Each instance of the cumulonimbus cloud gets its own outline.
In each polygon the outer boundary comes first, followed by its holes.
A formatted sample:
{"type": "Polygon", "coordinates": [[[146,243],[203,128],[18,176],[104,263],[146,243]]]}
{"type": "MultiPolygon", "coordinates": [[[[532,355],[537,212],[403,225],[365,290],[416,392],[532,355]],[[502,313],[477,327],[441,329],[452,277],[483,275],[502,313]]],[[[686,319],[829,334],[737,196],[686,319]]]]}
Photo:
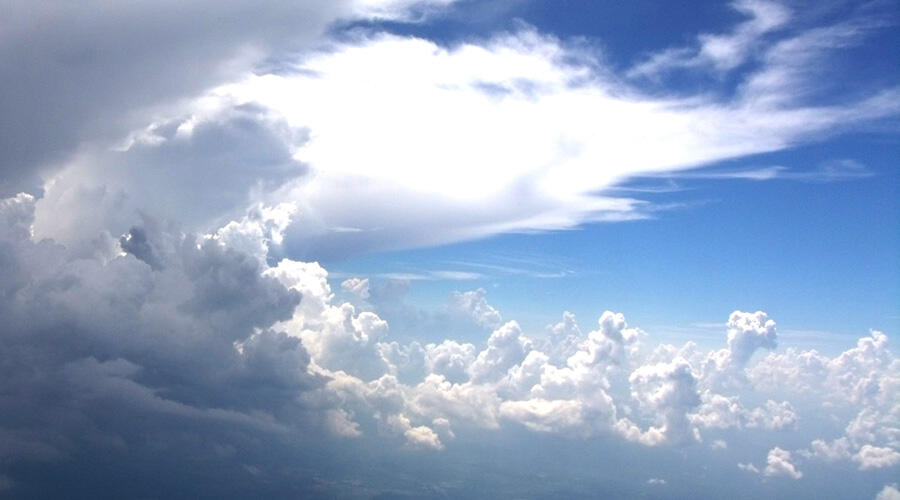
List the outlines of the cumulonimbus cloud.
{"type": "MultiPolygon", "coordinates": [[[[803,68],[818,68],[833,53],[864,38],[873,29],[856,19],[845,23],[805,30],[786,30],[770,37],[739,24],[732,44],[751,36],[753,64],[734,73],[742,83],[725,96],[646,93],[643,87],[618,75],[587,48],[529,29],[444,46],[426,39],[359,30],[321,50],[303,52],[274,69],[234,78],[186,104],[179,113],[134,130],[117,151],[86,150],[50,179],[38,208],[37,232],[66,240],[50,212],[77,213],[84,204],[118,216],[96,217],[117,233],[127,228],[137,209],[170,217],[189,212],[191,228],[204,231],[239,215],[246,206],[260,202],[297,204],[298,213],[285,236],[287,256],[330,257],[368,250],[432,245],[504,233],[572,228],[586,222],[625,220],[652,216],[657,207],[645,201],[613,195],[603,191],[630,177],[698,167],[722,160],[782,149],[898,112],[897,87],[868,88],[855,93],[853,98],[809,98],[816,81],[803,79],[803,68]],[[215,169],[217,183],[199,187],[190,172],[206,176],[215,169]]],[[[765,14],[762,2],[748,2],[758,7],[740,9],[758,19],[765,14]]],[[[778,15],[779,23],[766,22],[764,26],[789,24],[787,10],[778,15]]],[[[697,63],[692,72],[714,71],[709,63],[697,63]]]]}

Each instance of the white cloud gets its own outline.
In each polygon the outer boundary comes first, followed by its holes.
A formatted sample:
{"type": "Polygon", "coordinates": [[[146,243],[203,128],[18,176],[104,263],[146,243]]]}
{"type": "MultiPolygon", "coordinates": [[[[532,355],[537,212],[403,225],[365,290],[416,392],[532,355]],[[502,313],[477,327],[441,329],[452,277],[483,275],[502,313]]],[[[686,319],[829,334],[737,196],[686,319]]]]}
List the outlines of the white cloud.
{"type": "Polygon", "coordinates": [[[781,165],[744,169],[725,170],[719,169],[712,170],[706,169],[674,173],[663,173],[655,176],[671,179],[703,179],[764,181],[777,180],[788,180],[812,182],[830,182],[871,177],[875,173],[858,161],[851,159],[841,159],[826,162],[811,170],[797,171],[781,165]]]}
{"type": "Polygon", "coordinates": [[[767,463],[763,473],[765,476],[776,477],[788,477],[796,480],[802,478],[803,474],[796,467],[792,462],[791,453],[776,446],[770,450],[767,456],[767,463]]]}
{"type": "Polygon", "coordinates": [[[763,348],[774,349],[777,344],[777,335],[774,321],[770,320],[764,312],[748,313],[736,311],[730,315],[728,322],[727,340],[733,362],[742,367],[757,349],[763,348]]]}
{"type": "Polygon", "coordinates": [[[758,51],[762,42],[761,38],[769,33],[783,28],[791,16],[791,12],[783,5],[776,2],[761,0],[737,0],[730,5],[735,9],[750,18],[738,25],[729,34],[703,34],[698,37],[697,47],[668,49],[654,54],[629,70],[628,76],[632,78],[644,77],[659,78],[662,74],[680,69],[702,69],[709,67],[719,73],[734,69],[745,62],[758,51]]]}
{"type": "Polygon", "coordinates": [[[827,461],[833,461],[850,458],[850,441],[845,437],[834,440],[830,443],[820,439],[815,440],[811,443],[809,452],[804,452],[804,455],[827,461]]]}
{"type": "Polygon", "coordinates": [[[739,469],[757,474],[760,473],[758,469],[754,464],[750,463],[738,463],[737,466],[739,469]]]}
{"type": "Polygon", "coordinates": [[[632,385],[632,396],[654,414],[658,416],[660,426],[652,428],[641,439],[651,444],[665,443],[688,443],[698,440],[699,434],[688,418],[688,413],[700,404],[701,400],[697,392],[696,379],[688,362],[682,358],[677,358],[670,363],[666,364],[644,365],[633,372],[628,379],[632,385]]]}
{"type": "MultiPolygon", "coordinates": [[[[863,37],[865,31],[832,29],[809,34],[817,43],[796,35],[768,48],[766,62],[749,75],[740,93],[722,102],[702,95],[682,98],[650,97],[612,77],[587,51],[529,29],[447,47],[426,40],[375,33],[359,35],[324,51],[300,55],[293,72],[257,73],[218,87],[187,105],[184,112],[152,124],[124,151],[86,148],[49,181],[44,199],[38,203],[40,234],[64,240],[74,221],[52,217],[61,211],[77,217],[90,210],[96,227],[116,233],[126,230],[138,209],[190,215],[191,229],[210,230],[210,224],[235,217],[234,208],[257,203],[295,203],[299,211],[286,235],[287,249],[297,256],[341,255],[375,248],[394,248],[445,243],[505,232],[570,228],[586,222],[646,218],[654,209],[639,200],[597,194],[630,176],[696,167],[725,159],[781,149],[860,122],[898,113],[896,89],[870,93],[860,100],[806,107],[795,92],[815,82],[784,83],[783,67],[792,67],[794,81],[845,39],[863,37]],[[216,190],[199,189],[190,179],[203,172],[181,166],[194,161],[218,170],[216,190]],[[235,130],[252,131],[257,140],[230,139],[235,130]],[[147,168],[164,158],[170,169],[147,168]],[[167,192],[168,204],[158,203],[159,191],[167,192]],[[814,45],[807,52],[795,46],[814,45]],[[344,199],[352,191],[353,203],[344,199]]],[[[771,3],[744,2],[764,26],[775,26],[771,3]]]]}
{"type": "Polygon", "coordinates": [[[475,347],[471,344],[461,344],[452,340],[445,340],[439,344],[430,344],[426,346],[426,355],[429,372],[444,376],[448,381],[459,383],[469,379],[469,368],[475,360],[476,352],[475,347]]]}
{"type": "Polygon", "coordinates": [[[573,429],[578,429],[584,424],[583,404],[576,400],[547,400],[537,398],[528,400],[512,401],[505,401],[500,406],[500,416],[516,421],[535,431],[542,432],[562,432],[573,429]]]}
{"type": "Polygon", "coordinates": [[[386,426],[395,432],[403,435],[406,440],[407,446],[414,449],[424,449],[441,450],[443,446],[438,435],[430,428],[426,426],[413,426],[408,418],[401,414],[388,416],[386,422],[386,426]]]}
{"type": "Polygon", "coordinates": [[[448,305],[448,309],[452,313],[469,316],[477,323],[487,328],[497,328],[502,323],[502,318],[499,312],[487,302],[485,289],[478,289],[476,290],[461,292],[453,292],[448,305]]]}
{"type": "Polygon", "coordinates": [[[883,489],[879,492],[875,498],[875,500],[900,500],[900,491],[898,489],[896,484],[892,484],[888,485],[885,485],[883,489]]]}
{"type": "Polygon", "coordinates": [[[772,400],[767,400],[763,406],[755,408],[749,412],[748,418],[747,427],[758,427],[775,430],[794,426],[797,420],[797,415],[794,408],[789,402],[785,401],[778,403],[772,400]]]}
{"type": "Polygon", "coordinates": [[[853,456],[853,460],[858,462],[861,470],[889,467],[900,464],[900,452],[888,447],[880,447],[867,444],[861,447],[857,454],[853,456]]]}
{"type": "Polygon", "coordinates": [[[363,300],[368,299],[370,294],[369,287],[369,280],[366,278],[358,278],[354,277],[343,281],[341,284],[341,288],[363,300]]]}
{"type": "Polygon", "coordinates": [[[522,335],[522,330],[516,321],[509,321],[492,332],[488,340],[487,348],[479,353],[471,366],[470,371],[473,382],[496,380],[506,374],[507,370],[521,362],[531,348],[531,341],[522,335]]]}

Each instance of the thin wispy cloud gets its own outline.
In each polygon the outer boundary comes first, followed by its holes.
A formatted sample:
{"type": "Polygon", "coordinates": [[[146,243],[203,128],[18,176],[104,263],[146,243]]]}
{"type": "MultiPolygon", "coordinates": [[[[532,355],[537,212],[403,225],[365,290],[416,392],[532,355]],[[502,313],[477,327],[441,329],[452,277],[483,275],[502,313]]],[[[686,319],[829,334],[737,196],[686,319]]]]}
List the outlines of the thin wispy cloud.
{"type": "MultiPolygon", "coordinates": [[[[481,279],[486,276],[477,272],[458,270],[429,270],[425,271],[365,273],[369,277],[390,280],[411,281],[434,280],[464,281],[481,279]]],[[[350,273],[338,271],[330,274],[335,278],[351,278],[356,276],[360,273],[350,273]]]]}
{"type": "Polygon", "coordinates": [[[833,182],[866,178],[876,175],[872,171],[862,164],[854,160],[839,160],[826,163],[814,169],[802,171],[793,169],[783,166],[776,166],[742,169],[710,169],[663,174],[658,176],[672,180],[685,179],[734,180],[766,181],[775,180],[788,180],[810,182],[833,182]]]}
{"type": "Polygon", "coordinates": [[[558,270],[554,270],[530,268],[470,261],[452,261],[451,263],[456,265],[484,270],[485,272],[489,272],[493,275],[521,275],[536,278],[560,278],[574,274],[574,271],[566,269],[558,270]]]}
{"type": "Polygon", "coordinates": [[[762,0],[740,0],[731,4],[734,9],[747,16],[749,19],[737,25],[730,33],[720,34],[700,34],[696,46],[673,48],[653,54],[630,69],[626,74],[629,78],[644,78],[657,79],[666,73],[677,70],[710,68],[720,73],[734,69],[756,54],[759,49],[764,46],[763,38],[768,34],[784,28],[791,19],[791,10],[778,2],[762,0]]]}

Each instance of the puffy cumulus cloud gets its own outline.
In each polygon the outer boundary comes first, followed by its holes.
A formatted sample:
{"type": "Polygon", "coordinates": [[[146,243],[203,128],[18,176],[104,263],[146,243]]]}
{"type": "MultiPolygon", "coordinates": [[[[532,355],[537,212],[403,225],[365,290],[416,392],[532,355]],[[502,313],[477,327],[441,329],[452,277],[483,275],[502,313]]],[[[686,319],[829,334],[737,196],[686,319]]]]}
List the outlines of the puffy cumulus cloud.
{"type": "Polygon", "coordinates": [[[568,311],[565,311],[560,322],[547,326],[549,337],[541,347],[554,362],[562,363],[577,350],[582,334],[581,330],[576,320],[575,314],[568,311]]]}
{"type": "Polygon", "coordinates": [[[281,244],[284,231],[296,209],[292,204],[283,203],[273,207],[267,207],[261,204],[251,208],[248,214],[238,221],[231,221],[210,236],[229,248],[249,254],[263,261],[267,258],[271,246],[281,244]]]}
{"type": "MultiPolygon", "coordinates": [[[[324,440],[330,447],[373,446],[386,455],[464,453],[474,435],[483,440],[518,432],[611,442],[631,448],[680,446],[680,453],[702,457],[711,452],[763,475],[803,479],[792,454],[778,444],[789,433],[799,433],[812,443],[797,456],[835,466],[850,462],[862,473],[894,470],[900,461],[896,416],[898,367],[884,334],[876,331],[833,359],[814,352],[778,351],[754,362],[751,353],[774,338],[774,323],[763,313],[733,312],[722,341],[728,348],[704,353],[695,346],[649,345],[650,335],[628,324],[623,314],[606,311],[598,318],[597,329],[584,334],[571,313],[543,333],[528,334],[515,320],[499,325],[482,342],[466,343],[451,339],[426,344],[394,340],[386,319],[338,299],[321,264],[271,258],[294,207],[262,205],[204,235],[191,234],[148,217],[118,237],[101,231],[102,244],[87,254],[33,234],[36,198],[22,194],[0,202],[0,254],[7,277],[0,283],[1,315],[0,441],[11,492],[21,485],[18,463],[51,469],[85,459],[83,453],[140,453],[149,464],[162,459],[161,452],[141,440],[150,435],[185,458],[216,449],[218,463],[237,465],[234,458],[273,445],[286,457],[303,457],[306,443],[324,440]],[[729,372],[743,377],[742,385],[718,385],[715,360],[723,352],[745,361],[726,365],[729,372]],[[765,467],[748,464],[746,440],[770,445],[765,467]],[[820,415],[823,401],[834,414],[820,415]],[[815,422],[814,431],[804,429],[804,422],[815,422]]],[[[500,313],[488,305],[485,291],[470,292],[467,311],[500,313]]],[[[270,470],[271,460],[260,459],[254,470],[270,470]]],[[[360,279],[345,286],[360,287],[360,279]]]]}
{"type": "Polygon", "coordinates": [[[697,412],[690,415],[691,420],[696,424],[702,427],[715,428],[761,428],[773,430],[786,428],[792,426],[796,423],[797,417],[795,410],[787,400],[780,403],[768,399],[764,405],[750,410],[743,407],[738,396],[729,396],[713,393],[707,390],[700,395],[702,403],[697,412]]]}
{"type": "Polygon", "coordinates": [[[574,367],[586,367],[595,366],[599,363],[609,362],[614,363],[625,362],[628,358],[639,346],[640,330],[633,328],[628,328],[623,314],[605,311],[598,321],[599,329],[589,332],[586,340],[581,342],[576,350],[567,360],[568,365],[574,367]]]}
{"type": "Polygon", "coordinates": [[[341,288],[346,291],[363,300],[368,299],[370,295],[369,284],[369,280],[366,278],[357,278],[353,277],[343,281],[341,284],[341,288]]]}
{"type": "Polygon", "coordinates": [[[850,448],[850,442],[845,436],[829,443],[821,439],[814,440],[810,445],[810,449],[800,451],[804,456],[811,457],[831,462],[841,459],[847,459],[851,457],[850,448]]]}
{"type": "Polygon", "coordinates": [[[779,403],[772,400],[767,400],[763,406],[755,408],[749,413],[747,427],[759,427],[769,429],[783,429],[795,425],[797,418],[796,412],[792,405],[787,401],[779,403]]]}
{"type": "Polygon", "coordinates": [[[762,390],[776,391],[786,396],[806,399],[815,398],[833,408],[847,408],[854,416],[846,422],[842,436],[829,440],[819,438],[812,440],[809,448],[800,452],[805,456],[829,462],[853,459],[861,468],[895,467],[900,443],[900,421],[896,418],[900,407],[898,403],[900,364],[888,347],[888,336],[881,332],[872,330],[870,336],[859,339],[856,347],[847,350],[832,359],[815,351],[772,353],[747,371],[752,384],[762,390]]]}
{"type": "Polygon", "coordinates": [[[853,460],[859,463],[859,467],[863,470],[873,468],[878,468],[889,467],[900,464],[900,452],[888,447],[880,447],[867,444],[861,447],[857,453],[853,456],[853,460]]]}
{"type": "Polygon", "coordinates": [[[414,448],[420,448],[440,450],[443,446],[437,434],[433,430],[426,426],[412,426],[409,419],[401,414],[388,416],[385,421],[385,426],[392,431],[402,435],[405,438],[407,446],[414,448]]]}
{"type": "MultiPolygon", "coordinates": [[[[134,225],[139,213],[148,213],[159,219],[175,220],[194,230],[204,231],[242,215],[261,191],[273,188],[305,172],[305,168],[291,156],[296,145],[305,140],[303,132],[293,130],[270,112],[255,106],[233,106],[203,118],[180,118],[152,126],[118,149],[97,147],[85,150],[70,159],[66,166],[45,184],[43,196],[36,207],[35,232],[38,237],[50,237],[70,248],[92,249],[92,236],[103,229],[118,235],[134,225]]],[[[272,203],[273,207],[287,207],[291,204],[272,203]]],[[[290,214],[283,214],[278,220],[287,221],[290,214]]]]}
{"type": "Polygon", "coordinates": [[[708,375],[717,377],[719,383],[734,383],[735,375],[741,380],[742,370],[756,351],[763,348],[772,350],[777,346],[776,324],[762,311],[751,313],[740,311],[734,311],[729,317],[727,324],[727,336],[728,348],[712,352],[708,357],[705,370],[708,375]]]}
{"type": "Polygon", "coordinates": [[[449,381],[459,383],[469,379],[469,368],[475,360],[476,352],[476,346],[467,343],[461,344],[452,340],[445,340],[439,344],[429,344],[425,347],[426,353],[427,365],[430,373],[441,375],[449,381]]]}
{"type": "Polygon", "coordinates": [[[900,500],[900,491],[898,489],[896,484],[891,484],[889,485],[885,485],[883,489],[876,495],[875,500],[900,500]]]}
{"type": "Polygon", "coordinates": [[[487,348],[479,353],[469,369],[473,381],[477,382],[500,379],[511,368],[520,363],[531,348],[531,341],[522,335],[522,331],[518,323],[514,321],[509,321],[492,332],[487,343],[487,348]]]}
{"type": "Polygon", "coordinates": [[[791,453],[776,446],[776,447],[770,450],[767,456],[766,465],[765,469],[762,471],[763,475],[771,477],[788,477],[797,480],[803,477],[803,475],[792,462],[791,453]]]}
{"type": "Polygon", "coordinates": [[[756,350],[761,348],[774,349],[776,345],[777,336],[774,322],[763,312],[748,313],[736,311],[730,315],[727,325],[728,329],[727,338],[729,348],[732,359],[741,366],[747,362],[756,350]]]}
{"type": "Polygon", "coordinates": [[[754,464],[750,463],[738,463],[737,466],[740,470],[742,470],[756,474],[760,473],[758,469],[754,464]]]}
{"type": "Polygon", "coordinates": [[[326,412],[326,423],[329,429],[334,435],[351,438],[361,436],[362,434],[358,423],[354,421],[351,414],[347,411],[343,409],[333,409],[326,412]]]}
{"type": "Polygon", "coordinates": [[[485,289],[478,289],[476,290],[461,292],[453,292],[449,301],[448,308],[451,312],[470,317],[478,324],[488,328],[495,328],[501,325],[502,318],[499,312],[487,302],[485,289]]]}
{"type": "Polygon", "coordinates": [[[446,418],[450,423],[457,422],[471,426],[495,429],[499,427],[498,416],[498,409],[501,399],[490,386],[480,385],[469,383],[458,384],[450,382],[440,375],[430,374],[421,383],[417,385],[411,399],[411,406],[421,415],[431,418],[446,418]]]}
{"type": "Polygon", "coordinates": [[[541,432],[558,432],[562,430],[577,429],[584,425],[583,404],[578,400],[548,400],[537,398],[527,400],[511,401],[504,401],[500,407],[500,415],[511,420],[519,422],[530,429],[541,432]]]}
{"type": "Polygon", "coordinates": [[[699,439],[699,431],[691,425],[688,413],[700,404],[700,398],[697,389],[697,381],[688,362],[682,358],[677,358],[670,363],[641,366],[628,377],[632,385],[632,395],[646,409],[652,412],[660,422],[659,427],[652,427],[641,440],[653,444],[664,442],[684,443],[699,439]]]}

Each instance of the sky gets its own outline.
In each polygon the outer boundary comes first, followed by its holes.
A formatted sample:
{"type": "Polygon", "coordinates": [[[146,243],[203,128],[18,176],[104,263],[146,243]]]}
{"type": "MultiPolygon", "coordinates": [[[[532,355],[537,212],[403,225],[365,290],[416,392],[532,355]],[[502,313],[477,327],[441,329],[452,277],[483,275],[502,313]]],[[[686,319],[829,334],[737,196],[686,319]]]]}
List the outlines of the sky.
{"type": "Polygon", "coordinates": [[[900,326],[900,68],[896,63],[900,17],[897,1],[778,1],[382,0],[47,2],[0,0],[0,447],[0,498],[833,498],[900,499],[900,360],[894,354],[900,326]]]}

